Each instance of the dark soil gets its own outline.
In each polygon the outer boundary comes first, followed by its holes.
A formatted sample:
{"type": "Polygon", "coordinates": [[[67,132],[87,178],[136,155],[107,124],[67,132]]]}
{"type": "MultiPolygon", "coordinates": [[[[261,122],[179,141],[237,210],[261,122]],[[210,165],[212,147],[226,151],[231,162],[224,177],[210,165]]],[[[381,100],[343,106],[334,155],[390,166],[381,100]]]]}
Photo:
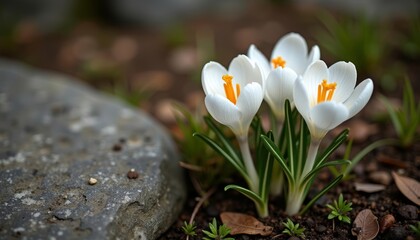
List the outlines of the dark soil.
{"type": "MultiPolygon", "coordinates": [[[[390,214],[397,220],[391,227],[379,233],[376,239],[416,239],[414,234],[407,226],[417,224],[419,210],[417,206],[409,200],[401,193],[393,182],[383,191],[372,193],[357,192],[354,187],[354,182],[373,182],[368,177],[370,173],[380,171],[398,171],[415,179],[420,179],[420,148],[418,144],[415,149],[409,151],[399,150],[389,153],[395,160],[402,159],[407,167],[399,168],[388,164],[378,163],[378,157],[383,159],[384,150],[378,151],[371,154],[357,167],[357,172],[351,180],[341,182],[340,184],[318,200],[316,204],[303,216],[290,217],[292,221],[306,228],[305,234],[307,239],[356,239],[352,235],[352,225],[335,220],[335,228],[333,232],[333,221],[326,219],[330,211],[325,205],[330,204],[342,192],[345,200],[351,201],[353,209],[348,215],[353,221],[361,210],[370,208],[380,223],[385,215],[390,214]]],[[[202,208],[195,219],[198,235],[195,239],[201,239],[201,229],[208,229],[208,224],[214,217],[220,222],[219,214],[223,212],[236,212],[243,213],[253,216],[258,216],[251,201],[234,191],[223,192],[223,186],[219,186],[218,190],[210,199],[207,205],[202,208]]],[[[280,198],[270,199],[270,216],[259,220],[265,224],[274,228],[273,233],[267,237],[243,235],[236,235],[234,239],[289,239],[290,236],[282,234],[284,227],[281,223],[286,221],[288,217],[284,212],[284,201],[280,198]]],[[[188,222],[194,207],[197,202],[194,197],[190,197],[178,221],[159,239],[184,239],[185,235],[181,229],[184,221],[188,222]]],[[[308,197],[307,202],[331,177],[329,171],[322,171],[320,175],[308,197]]],[[[194,196],[193,190],[190,196],[194,196]]]]}
{"type": "MultiPolygon", "coordinates": [[[[181,62],[183,58],[176,58],[174,53],[179,50],[189,56],[185,47],[196,47],[197,33],[208,31],[214,38],[214,51],[212,60],[216,60],[226,66],[232,58],[241,53],[246,53],[249,44],[255,43],[267,56],[280,36],[290,32],[299,32],[307,39],[309,47],[316,43],[315,35],[320,26],[317,16],[317,9],[310,7],[302,8],[280,5],[269,5],[265,4],[252,5],[244,14],[234,17],[204,16],[185,23],[181,28],[182,38],[171,39],[171,30],[140,27],[128,27],[104,25],[95,21],[83,21],[64,31],[45,34],[21,24],[17,26],[12,42],[0,44],[1,56],[23,61],[35,66],[64,72],[78,77],[98,88],[107,90],[122,86],[125,96],[140,91],[144,94],[142,98],[130,102],[145,110],[158,119],[173,132],[177,132],[173,117],[168,111],[167,99],[174,99],[184,103],[191,109],[203,104],[203,95],[200,84],[200,73],[203,63],[195,60],[188,70],[181,70],[174,66],[169,59],[181,62]],[[110,49],[122,38],[133,40],[136,44],[136,54],[130,58],[130,49],[124,59],[119,61],[110,49]],[[92,63],[99,64],[92,70],[92,63]]],[[[323,197],[304,215],[291,217],[295,223],[299,223],[306,228],[305,234],[307,239],[355,239],[351,233],[352,225],[336,221],[334,232],[331,221],[327,219],[329,212],[325,205],[338,198],[339,193],[343,193],[345,199],[353,202],[353,209],[348,216],[353,220],[361,210],[370,208],[379,221],[387,214],[393,215],[396,221],[390,228],[378,234],[377,239],[416,239],[408,226],[419,221],[419,210],[417,206],[400,193],[393,181],[388,182],[385,190],[374,193],[357,192],[354,187],[355,182],[366,183],[373,182],[370,174],[382,171],[389,175],[391,170],[420,181],[420,143],[416,142],[411,148],[403,149],[391,146],[381,148],[372,152],[354,169],[353,178],[342,182],[323,197]]],[[[355,133],[360,134],[363,125],[364,132],[354,144],[353,154],[375,140],[396,136],[390,121],[376,121],[382,110],[375,100],[379,92],[401,100],[401,87],[385,91],[378,82],[379,76],[370,76],[375,82],[375,95],[364,111],[355,117],[359,120],[354,127],[353,120],[346,124],[355,133]]],[[[201,229],[208,229],[208,224],[214,217],[220,222],[219,214],[226,211],[243,213],[257,216],[252,202],[234,191],[224,191],[222,183],[197,214],[195,219],[198,235],[191,239],[202,239],[201,229]]],[[[281,198],[269,200],[270,217],[260,220],[265,224],[274,227],[272,235],[265,237],[243,235],[233,236],[237,239],[289,239],[282,232],[284,228],[282,224],[288,218],[283,211],[284,205],[281,198]]],[[[160,239],[186,239],[181,227],[184,221],[188,222],[197,202],[197,194],[190,185],[187,202],[179,218],[160,239]]],[[[396,48],[391,51],[392,59],[405,66],[415,88],[416,98],[420,90],[420,59],[408,59],[396,48]]],[[[329,170],[321,172],[308,197],[307,201],[332,178],[329,170]]],[[[322,57],[329,65],[337,60],[327,54],[321,49],[322,57]]],[[[405,26],[404,21],[394,21],[391,26],[405,26]]],[[[239,181],[234,175],[225,184],[239,181]]],[[[328,144],[333,133],[323,142],[328,144]]],[[[368,76],[360,75],[359,81],[368,76]]],[[[344,151],[340,149],[338,156],[344,151]]]]}

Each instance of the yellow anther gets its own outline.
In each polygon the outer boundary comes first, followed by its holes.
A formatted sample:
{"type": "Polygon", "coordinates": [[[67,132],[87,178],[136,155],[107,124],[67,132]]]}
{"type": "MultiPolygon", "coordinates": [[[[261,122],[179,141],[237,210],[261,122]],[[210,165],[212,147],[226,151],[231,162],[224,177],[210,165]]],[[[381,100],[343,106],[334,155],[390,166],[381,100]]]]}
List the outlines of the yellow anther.
{"type": "Polygon", "coordinates": [[[324,79],[318,86],[317,104],[325,101],[330,101],[332,98],[337,85],[338,84],[334,82],[332,83],[328,83],[327,80],[324,79]]]}
{"type": "Polygon", "coordinates": [[[272,59],[271,62],[273,64],[274,68],[280,67],[284,68],[286,64],[286,62],[282,57],[278,56],[278,57],[272,59]]]}
{"type": "Polygon", "coordinates": [[[230,74],[226,74],[222,76],[222,78],[224,81],[224,88],[226,96],[226,98],[230,100],[232,103],[236,105],[237,99],[238,96],[239,98],[240,90],[240,85],[238,84],[236,84],[236,93],[235,95],[235,90],[232,83],[233,76],[229,75],[230,74]]]}

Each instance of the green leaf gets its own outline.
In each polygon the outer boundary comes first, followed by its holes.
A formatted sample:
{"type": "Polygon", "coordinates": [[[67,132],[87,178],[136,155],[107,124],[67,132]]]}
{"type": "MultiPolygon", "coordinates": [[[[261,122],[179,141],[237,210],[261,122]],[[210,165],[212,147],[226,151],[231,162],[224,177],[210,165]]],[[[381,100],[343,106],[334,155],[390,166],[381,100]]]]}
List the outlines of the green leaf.
{"type": "Polygon", "coordinates": [[[208,117],[204,117],[204,119],[207,124],[213,131],[221,142],[222,144],[235,161],[240,162],[241,162],[241,159],[238,154],[233,147],[231,141],[225,137],[225,136],[223,133],[212,120],[211,118],[207,116],[208,117]]]}
{"type": "Polygon", "coordinates": [[[210,239],[211,238],[214,239],[218,236],[206,230],[202,230],[203,233],[210,237],[210,238],[202,238],[205,239],[210,239]]]}
{"type": "Polygon", "coordinates": [[[333,187],[340,182],[340,181],[343,177],[343,175],[340,175],[331,182],[325,187],[309,202],[299,213],[300,215],[306,212],[317,200],[333,187]]]}
{"type": "Polygon", "coordinates": [[[210,229],[212,233],[216,235],[218,234],[217,227],[217,222],[215,218],[213,218],[212,223],[209,224],[210,229]]]}
{"type": "Polygon", "coordinates": [[[279,163],[281,165],[282,169],[284,172],[288,181],[289,181],[289,184],[294,184],[295,180],[291,174],[291,173],[288,167],[283,158],[280,154],[280,150],[279,149],[272,140],[267,137],[268,136],[261,135],[261,138],[267,150],[271,151],[270,152],[279,163]]]}
{"type": "Polygon", "coordinates": [[[338,148],[348,137],[349,130],[347,129],[345,129],[339,134],[327,148],[317,159],[315,165],[315,167],[319,166],[321,164],[338,148]]]}
{"type": "Polygon", "coordinates": [[[260,206],[262,206],[265,204],[262,198],[255,193],[247,189],[237,185],[228,185],[223,189],[226,191],[230,189],[233,189],[239,192],[250,199],[255,203],[260,206]]]}
{"type": "Polygon", "coordinates": [[[290,103],[287,99],[285,102],[285,112],[286,132],[286,137],[288,144],[288,152],[290,175],[294,177],[297,176],[297,169],[296,171],[297,166],[296,149],[296,145],[293,143],[296,143],[295,136],[295,125],[292,118],[292,113],[290,105],[290,103]]]}
{"type": "Polygon", "coordinates": [[[245,167],[242,162],[236,160],[223,149],[213,140],[206,136],[202,134],[198,133],[194,133],[193,136],[195,136],[201,139],[205,142],[213,149],[221,155],[233,165],[247,181],[247,182],[251,182],[250,181],[248,174],[246,172],[245,167]]]}
{"type": "MultiPolygon", "coordinates": [[[[268,198],[270,188],[270,184],[272,173],[273,163],[273,159],[269,151],[264,147],[264,144],[261,140],[260,143],[258,147],[259,149],[259,156],[257,157],[257,161],[261,167],[258,170],[258,176],[260,176],[259,187],[259,194],[263,201],[264,202],[266,202],[268,198]]],[[[274,141],[274,136],[272,132],[271,131],[267,133],[267,137],[273,141],[274,141]]]]}
{"type": "Polygon", "coordinates": [[[251,125],[252,129],[254,130],[254,134],[255,140],[254,138],[255,145],[257,149],[257,156],[258,154],[258,147],[260,143],[260,138],[258,137],[262,134],[263,130],[261,123],[261,121],[260,117],[256,115],[253,119],[251,125]]]}
{"type": "Polygon", "coordinates": [[[342,221],[347,223],[350,224],[351,222],[350,218],[347,216],[343,216],[342,219],[343,217],[342,221]]]}
{"type": "Polygon", "coordinates": [[[303,170],[303,166],[305,165],[307,154],[308,147],[310,143],[310,135],[309,130],[303,118],[301,118],[300,130],[299,141],[299,146],[297,164],[296,168],[299,175],[300,175],[303,170]]]}
{"type": "Polygon", "coordinates": [[[337,161],[332,161],[324,163],[316,167],[309,172],[304,178],[301,183],[301,186],[305,186],[307,183],[309,181],[314,177],[316,173],[317,173],[323,168],[328,166],[332,166],[348,164],[352,163],[348,160],[335,160],[337,161]]]}

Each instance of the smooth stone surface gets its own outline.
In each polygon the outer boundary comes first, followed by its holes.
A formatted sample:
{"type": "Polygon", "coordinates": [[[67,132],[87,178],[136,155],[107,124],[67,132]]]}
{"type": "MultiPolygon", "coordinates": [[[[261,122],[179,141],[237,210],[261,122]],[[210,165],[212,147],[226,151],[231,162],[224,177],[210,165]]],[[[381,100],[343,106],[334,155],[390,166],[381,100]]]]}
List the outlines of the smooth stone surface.
{"type": "Polygon", "coordinates": [[[40,71],[12,62],[0,59],[0,239],[155,239],[168,228],[177,217],[182,208],[186,193],[182,171],[178,165],[178,156],[173,143],[166,132],[145,114],[129,107],[111,97],[99,93],[66,76],[40,71]],[[128,174],[132,168],[138,173],[138,177],[132,173],[128,174]],[[89,185],[89,178],[95,178],[97,183],[91,180],[89,185]]]}
{"type": "Polygon", "coordinates": [[[329,8],[349,13],[357,17],[366,17],[373,20],[382,19],[396,19],[409,16],[413,17],[417,16],[420,5],[419,1],[415,0],[401,0],[397,1],[389,0],[359,0],[347,1],[325,0],[296,0],[295,3],[300,4],[310,4],[319,6],[323,6],[329,8]]]}

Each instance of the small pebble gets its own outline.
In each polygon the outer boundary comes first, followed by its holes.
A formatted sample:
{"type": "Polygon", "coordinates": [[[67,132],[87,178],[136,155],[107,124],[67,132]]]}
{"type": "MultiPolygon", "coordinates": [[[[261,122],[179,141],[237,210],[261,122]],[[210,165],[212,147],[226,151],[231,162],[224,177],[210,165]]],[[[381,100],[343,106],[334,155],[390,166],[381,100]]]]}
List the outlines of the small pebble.
{"type": "Polygon", "coordinates": [[[115,144],[112,148],[113,151],[118,152],[122,150],[122,146],[119,144],[115,144]]]}
{"type": "Polygon", "coordinates": [[[97,183],[97,179],[93,178],[90,178],[88,182],[90,186],[91,185],[95,185],[97,183]]]}
{"type": "Polygon", "coordinates": [[[384,171],[377,171],[369,174],[369,179],[376,183],[382,184],[387,186],[388,185],[391,183],[392,179],[391,175],[388,172],[384,171]]]}
{"type": "Polygon", "coordinates": [[[407,220],[414,220],[418,218],[418,216],[417,207],[412,205],[403,205],[398,208],[398,212],[401,217],[407,220]]]}
{"type": "Polygon", "coordinates": [[[319,225],[316,227],[316,231],[320,233],[324,232],[328,229],[323,225],[319,225]]]}
{"type": "Polygon", "coordinates": [[[370,208],[372,209],[376,209],[377,204],[375,203],[377,202],[371,202],[370,206],[371,204],[370,208]]]}
{"type": "Polygon", "coordinates": [[[127,173],[127,177],[130,179],[137,179],[139,176],[138,172],[135,171],[135,169],[129,169],[131,170],[127,173]]]}

